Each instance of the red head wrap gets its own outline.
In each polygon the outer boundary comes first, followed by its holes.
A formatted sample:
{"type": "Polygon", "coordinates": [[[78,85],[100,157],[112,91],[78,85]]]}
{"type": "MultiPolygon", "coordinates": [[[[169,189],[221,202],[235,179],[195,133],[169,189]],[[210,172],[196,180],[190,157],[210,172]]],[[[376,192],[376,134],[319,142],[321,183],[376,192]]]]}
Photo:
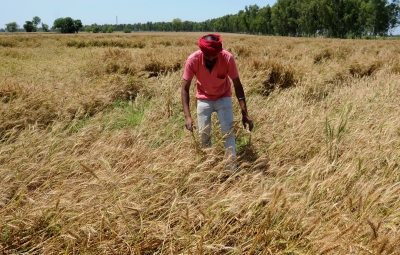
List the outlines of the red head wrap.
{"type": "Polygon", "coordinates": [[[206,35],[201,37],[198,42],[198,45],[200,49],[205,55],[210,56],[214,56],[218,54],[218,53],[222,51],[222,39],[221,39],[219,34],[208,34],[206,35]],[[210,39],[214,37],[216,40],[210,39]]]}

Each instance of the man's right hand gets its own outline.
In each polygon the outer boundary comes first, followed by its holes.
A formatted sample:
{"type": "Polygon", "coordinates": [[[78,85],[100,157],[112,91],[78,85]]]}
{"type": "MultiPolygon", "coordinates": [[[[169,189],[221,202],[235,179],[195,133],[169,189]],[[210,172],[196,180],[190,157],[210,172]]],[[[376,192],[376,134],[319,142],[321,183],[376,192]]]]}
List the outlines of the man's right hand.
{"type": "Polygon", "coordinates": [[[184,115],[186,120],[185,121],[185,126],[189,131],[193,132],[194,127],[193,123],[193,119],[191,118],[189,104],[190,99],[189,96],[189,91],[191,83],[191,80],[183,80],[181,91],[181,97],[184,115]]]}
{"type": "Polygon", "coordinates": [[[186,125],[185,125],[187,130],[191,131],[192,133],[194,128],[193,123],[193,119],[190,117],[186,117],[186,125]]]}

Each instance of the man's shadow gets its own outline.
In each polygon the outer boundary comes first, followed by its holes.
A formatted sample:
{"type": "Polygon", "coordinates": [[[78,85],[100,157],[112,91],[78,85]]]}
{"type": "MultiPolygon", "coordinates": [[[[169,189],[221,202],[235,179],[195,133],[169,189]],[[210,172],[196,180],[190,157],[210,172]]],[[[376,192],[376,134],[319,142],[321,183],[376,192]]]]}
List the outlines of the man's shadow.
{"type": "Polygon", "coordinates": [[[237,153],[238,157],[238,164],[242,169],[246,169],[246,171],[258,171],[267,172],[269,167],[269,160],[267,155],[265,154],[260,155],[256,148],[251,141],[251,137],[238,151],[237,153]]]}

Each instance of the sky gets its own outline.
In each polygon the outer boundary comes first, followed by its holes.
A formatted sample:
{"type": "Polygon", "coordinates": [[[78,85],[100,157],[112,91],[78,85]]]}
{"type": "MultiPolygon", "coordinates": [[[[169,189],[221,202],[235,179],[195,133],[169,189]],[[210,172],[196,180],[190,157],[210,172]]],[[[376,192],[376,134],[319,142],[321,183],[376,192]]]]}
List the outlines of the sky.
{"type": "Polygon", "coordinates": [[[244,10],[246,5],[253,5],[257,4],[259,7],[272,6],[276,3],[276,0],[176,0],[66,0],[62,1],[58,0],[0,0],[0,28],[5,29],[7,23],[15,22],[22,28],[26,21],[32,21],[33,17],[38,16],[42,22],[52,27],[55,19],[68,17],[81,20],[83,25],[100,24],[120,24],[128,24],[152,22],[170,22],[176,18],[186,21],[202,22],[209,19],[218,18],[228,14],[237,14],[240,10],[244,10]]]}

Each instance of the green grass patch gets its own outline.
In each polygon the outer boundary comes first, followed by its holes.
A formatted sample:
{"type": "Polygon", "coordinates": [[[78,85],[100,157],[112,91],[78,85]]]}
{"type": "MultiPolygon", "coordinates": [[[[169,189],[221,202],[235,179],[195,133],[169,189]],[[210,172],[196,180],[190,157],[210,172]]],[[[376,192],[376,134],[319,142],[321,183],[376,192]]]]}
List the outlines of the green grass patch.
{"type": "Polygon", "coordinates": [[[124,128],[131,127],[139,126],[141,123],[143,119],[144,115],[144,110],[146,107],[144,106],[139,109],[138,109],[129,101],[116,101],[113,106],[114,111],[118,111],[117,112],[115,117],[114,114],[110,115],[111,128],[116,130],[120,130],[124,128]]]}
{"type": "Polygon", "coordinates": [[[250,136],[240,136],[235,139],[236,143],[237,151],[242,151],[250,142],[250,136]]]}

